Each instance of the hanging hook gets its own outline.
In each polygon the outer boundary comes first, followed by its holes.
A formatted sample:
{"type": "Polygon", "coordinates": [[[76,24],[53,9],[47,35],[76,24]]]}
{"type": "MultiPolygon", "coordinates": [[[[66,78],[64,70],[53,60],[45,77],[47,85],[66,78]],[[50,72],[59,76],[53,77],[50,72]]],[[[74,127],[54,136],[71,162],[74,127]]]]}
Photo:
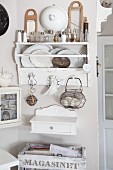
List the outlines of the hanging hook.
{"type": "Polygon", "coordinates": [[[35,78],[35,75],[33,73],[29,73],[28,75],[29,81],[28,79],[28,84],[31,86],[33,86],[37,84],[37,82],[35,78]]]}

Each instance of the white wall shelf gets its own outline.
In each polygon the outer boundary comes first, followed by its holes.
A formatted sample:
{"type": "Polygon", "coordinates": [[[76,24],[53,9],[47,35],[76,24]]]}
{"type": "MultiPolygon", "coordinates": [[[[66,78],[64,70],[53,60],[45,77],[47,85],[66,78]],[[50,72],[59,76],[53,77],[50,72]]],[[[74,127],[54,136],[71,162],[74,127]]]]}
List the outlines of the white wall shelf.
{"type": "Polygon", "coordinates": [[[18,73],[18,77],[19,85],[28,84],[28,75],[31,73],[33,73],[37,82],[37,85],[47,85],[47,81],[49,76],[53,75],[57,76],[60,85],[65,85],[67,78],[73,75],[80,78],[82,82],[83,86],[89,86],[89,73],[85,72],[83,68],[83,64],[87,63],[85,62],[89,63],[89,43],[87,42],[68,42],[64,43],[60,42],[50,42],[40,43],[36,42],[18,43],[17,41],[15,51],[15,59],[17,66],[18,73]],[[71,63],[69,67],[67,68],[57,68],[51,67],[47,68],[37,67],[32,64],[30,67],[26,67],[22,65],[22,60],[24,57],[24,60],[28,60],[31,62],[30,58],[34,57],[37,58],[37,62],[38,60],[38,58],[42,58],[43,56],[43,59],[48,58],[50,58],[50,60],[55,57],[68,57],[71,63]],[[62,55],[34,55],[29,53],[23,54],[23,53],[25,50],[33,45],[37,45],[35,44],[40,45],[50,45],[54,48],[60,48],[71,49],[81,54],[68,55],[70,54],[62,55]]]}

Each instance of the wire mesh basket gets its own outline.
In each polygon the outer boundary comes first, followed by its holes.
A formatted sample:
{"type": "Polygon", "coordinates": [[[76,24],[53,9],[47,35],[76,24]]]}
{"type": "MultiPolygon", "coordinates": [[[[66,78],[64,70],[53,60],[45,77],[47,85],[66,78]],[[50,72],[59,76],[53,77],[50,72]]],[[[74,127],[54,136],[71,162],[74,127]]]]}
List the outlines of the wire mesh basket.
{"type": "Polygon", "coordinates": [[[86,99],[83,93],[82,94],[83,89],[82,87],[82,83],[80,79],[75,77],[69,77],[66,83],[65,90],[65,92],[61,95],[60,100],[60,102],[62,105],[63,106],[66,108],[73,109],[78,109],[83,107],[86,101],[86,99]],[[78,80],[80,83],[80,85],[79,86],[75,86],[73,89],[69,89],[68,87],[68,83],[70,79],[78,80]]]}

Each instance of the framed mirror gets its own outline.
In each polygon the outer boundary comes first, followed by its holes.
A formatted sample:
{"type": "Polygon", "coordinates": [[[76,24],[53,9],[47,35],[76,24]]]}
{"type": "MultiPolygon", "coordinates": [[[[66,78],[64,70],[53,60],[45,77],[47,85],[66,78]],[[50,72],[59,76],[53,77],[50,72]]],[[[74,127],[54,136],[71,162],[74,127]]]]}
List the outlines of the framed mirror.
{"type": "Polygon", "coordinates": [[[9,26],[9,17],[7,12],[5,8],[0,4],[0,36],[1,36],[6,33],[7,30],[9,26]]]}
{"type": "Polygon", "coordinates": [[[82,2],[77,1],[73,1],[68,8],[68,18],[69,16],[68,24],[68,28],[70,28],[72,34],[75,29],[76,31],[77,37],[77,41],[80,41],[80,33],[83,32],[83,7],[81,3],[82,2]]]}
{"type": "Polygon", "coordinates": [[[35,10],[33,9],[28,9],[25,14],[24,23],[24,29],[26,32],[28,36],[30,33],[31,32],[36,32],[37,30],[37,14],[35,10]]]}

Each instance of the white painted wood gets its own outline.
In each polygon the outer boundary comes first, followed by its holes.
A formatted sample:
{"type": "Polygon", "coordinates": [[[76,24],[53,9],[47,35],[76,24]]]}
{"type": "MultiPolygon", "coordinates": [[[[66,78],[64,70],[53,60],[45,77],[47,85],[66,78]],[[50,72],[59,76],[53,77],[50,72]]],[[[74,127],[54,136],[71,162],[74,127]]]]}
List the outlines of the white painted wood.
{"type": "Polygon", "coordinates": [[[45,116],[57,116],[61,117],[61,118],[66,116],[67,117],[73,117],[77,118],[77,114],[76,111],[71,111],[67,109],[66,109],[63,107],[59,105],[52,105],[48,107],[40,108],[36,109],[36,115],[45,116]]]}
{"type": "Polygon", "coordinates": [[[55,105],[45,108],[36,110],[36,115],[30,120],[31,124],[31,133],[39,133],[56,134],[72,135],[76,135],[77,133],[77,124],[76,126],[77,119],[76,112],[74,111],[70,111],[60,106],[55,105]]]}
{"type": "Polygon", "coordinates": [[[100,0],[97,0],[97,22],[96,27],[97,25],[97,30],[95,31],[99,32],[103,31],[100,29],[102,29],[101,27],[101,23],[106,21],[107,20],[107,16],[111,14],[112,12],[112,8],[106,8],[102,7],[101,3],[100,5],[100,0]]]}
{"type": "Polygon", "coordinates": [[[82,85],[88,87],[89,85],[89,74],[87,73],[82,69],[67,68],[65,69],[59,68],[61,69],[55,68],[42,68],[44,69],[40,68],[18,68],[19,78],[19,83],[20,85],[27,84],[28,84],[28,79],[29,81],[28,76],[31,72],[32,73],[35,75],[35,79],[37,80],[37,85],[48,85],[48,80],[49,76],[54,75],[56,76],[59,81],[60,86],[61,85],[65,85],[68,77],[70,77],[70,75],[73,75],[80,78],[82,82],[82,85]]]}
{"type": "Polygon", "coordinates": [[[18,165],[19,163],[18,159],[16,158],[8,152],[0,148],[0,170],[10,170],[10,168],[18,165]]]}
{"type": "Polygon", "coordinates": [[[79,148],[84,151],[82,151],[82,156],[79,158],[62,157],[58,156],[51,156],[49,152],[49,155],[38,155],[36,151],[35,150],[29,151],[30,147],[32,147],[32,143],[30,144],[28,143],[24,149],[20,152],[18,156],[19,162],[19,170],[20,170],[24,168],[29,168],[44,169],[42,170],[49,168],[47,169],[57,170],[55,169],[62,170],[76,170],[86,170],[86,149],[81,147],[79,148]],[[62,165],[63,163],[63,167],[62,165]],[[52,165],[54,166],[51,166],[52,165]]]}
{"type": "Polygon", "coordinates": [[[7,128],[21,125],[21,89],[18,87],[1,87],[0,90],[0,128],[7,128]],[[3,121],[2,118],[2,112],[6,112],[5,111],[9,112],[9,114],[13,114],[13,113],[15,114],[16,112],[16,118],[13,119],[13,118],[6,120],[3,121]],[[2,95],[11,95],[9,94],[14,95],[12,94],[16,95],[16,99],[6,99],[6,97],[3,101],[1,98],[2,95]],[[17,104],[15,105],[15,109],[12,108],[7,105],[9,104],[17,104]],[[2,106],[3,104],[5,108],[3,109],[2,110],[2,106]],[[15,102],[16,100],[16,103],[15,102]]]}
{"type": "MultiPolygon", "coordinates": [[[[65,85],[66,81],[69,76],[74,75],[80,78],[82,82],[83,86],[89,87],[89,74],[82,69],[84,68],[79,69],[79,68],[70,67],[66,68],[36,68],[38,67],[32,68],[26,68],[22,66],[21,62],[21,58],[24,57],[28,58],[29,57],[34,57],[34,55],[30,54],[23,54],[23,52],[24,50],[32,45],[37,44],[43,44],[41,43],[16,43],[15,55],[15,59],[17,66],[18,72],[19,84],[22,85],[28,84],[28,74],[33,72],[37,81],[37,85],[47,85],[47,80],[50,75],[55,75],[60,80],[59,83],[61,85],[65,85]]],[[[60,42],[56,43],[52,42],[53,43],[42,43],[45,44],[51,45],[54,47],[52,48],[59,47],[72,49],[74,50],[83,53],[80,55],[65,55],[65,57],[72,58],[72,59],[77,58],[85,58],[87,57],[89,63],[89,43],[87,42],[72,42],[74,43],[68,42],[64,43],[60,42]]],[[[35,57],[51,57],[64,57],[64,55],[40,55],[35,55],[35,57]]]]}
{"type": "MultiPolygon", "coordinates": [[[[112,170],[113,168],[113,147],[113,121],[112,117],[113,113],[111,108],[112,108],[113,103],[112,101],[113,93],[106,93],[106,91],[110,88],[106,89],[106,86],[107,84],[110,85],[111,81],[109,78],[109,80],[105,86],[105,82],[106,70],[107,72],[109,71],[105,69],[105,61],[108,56],[109,58],[111,54],[111,62],[113,62],[112,59],[112,54],[110,50],[109,54],[106,54],[106,58],[105,57],[105,45],[111,46],[109,45],[112,45],[113,47],[113,36],[101,36],[99,37],[98,38],[98,52],[99,62],[101,65],[100,69],[99,69],[98,88],[98,105],[99,123],[99,150],[100,170],[112,170]],[[109,97],[109,101],[107,104],[107,100],[106,102],[105,97],[109,97]]],[[[110,74],[112,73],[110,70],[110,74]]]]}

